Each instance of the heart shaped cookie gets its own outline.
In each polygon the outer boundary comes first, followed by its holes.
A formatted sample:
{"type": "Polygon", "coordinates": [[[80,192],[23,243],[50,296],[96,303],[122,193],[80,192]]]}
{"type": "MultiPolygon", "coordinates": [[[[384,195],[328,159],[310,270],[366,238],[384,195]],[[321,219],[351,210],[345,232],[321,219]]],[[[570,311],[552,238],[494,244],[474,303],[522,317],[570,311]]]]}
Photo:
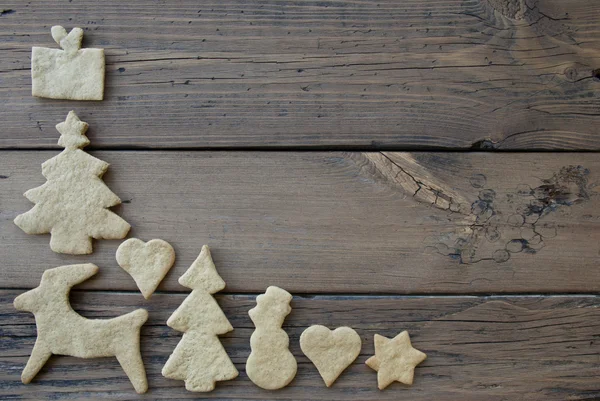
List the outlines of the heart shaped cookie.
{"type": "Polygon", "coordinates": [[[359,335],[352,328],[346,327],[340,327],[332,331],[326,327],[321,325],[314,325],[304,330],[300,338],[300,345],[303,352],[313,363],[317,368],[327,387],[330,387],[338,377],[359,355],[362,343],[359,335]]]}
{"type": "Polygon", "coordinates": [[[131,238],[121,244],[118,249],[116,255],[117,263],[127,272],[131,275],[144,297],[148,300],[162,280],[173,265],[175,260],[175,252],[172,246],[164,240],[158,239],[154,239],[146,243],[136,238],[131,238]]]}

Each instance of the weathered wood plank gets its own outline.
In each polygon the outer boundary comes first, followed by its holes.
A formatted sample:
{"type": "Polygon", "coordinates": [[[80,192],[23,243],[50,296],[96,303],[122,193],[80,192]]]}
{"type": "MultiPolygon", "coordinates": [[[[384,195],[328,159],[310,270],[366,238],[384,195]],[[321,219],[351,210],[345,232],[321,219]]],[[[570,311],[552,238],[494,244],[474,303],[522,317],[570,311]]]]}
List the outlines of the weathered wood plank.
{"type": "MultiPolygon", "coordinates": [[[[160,290],[182,291],[176,279],[187,269],[205,243],[210,245],[217,265],[232,292],[263,292],[267,282],[297,293],[386,293],[405,294],[442,293],[597,292],[600,275],[598,265],[600,225],[599,158],[594,154],[391,153],[283,152],[179,152],[101,151],[92,154],[112,164],[105,178],[110,188],[125,201],[116,211],[133,225],[130,235],[144,239],[161,238],[171,242],[177,251],[177,262],[161,285],[160,290]]],[[[136,290],[134,282],[115,262],[115,250],[121,241],[96,241],[93,256],[55,255],[49,248],[49,235],[28,236],[12,223],[15,216],[33,206],[21,194],[45,181],[38,166],[57,152],[0,151],[0,244],[2,288],[34,288],[44,269],[70,263],[94,262],[102,269],[84,288],[136,290]]]]}
{"type": "Polygon", "coordinates": [[[55,147],[54,126],[73,108],[91,125],[97,147],[144,147],[149,148],[212,147],[355,146],[364,148],[423,147],[526,149],[600,149],[600,71],[600,7],[596,0],[546,0],[521,2],[516,0],[394,0],[284,1],[272,2],[239,0],[156,2],[147,0],[87,2],[40,1],[3,3],[0,19],[0,91],[0,148],[55,147]],[[55,46],[48,30],[53,24],[86,28],[86,45],[106,48],[107,60],[106,101],[89,103],[35,99],[30,95],[30,50],[33,45],[55,46]]]}
{"type": "MultiPolygon", "coordinates": [[[[596,297],[424,297],[295,297],[292,303],[293,310],[283,326],[290,337],[291,350],[299,362],[298,375],[288,388],[274,392],[261,390],[250,382],[243,369],[250,351],[249,339],[254,327],[246,313],[254,304],[254,295],[216,296],[235,329],[221,341],[241,373],[237,380],[220,383],[215,392],[207,394],[186,392],[181,381],[167,380],[160,375],[160,370],[182,335],[163,324],[187,294],[157,294],[149,301],[144,301],[139,293],[76,292],[72,296],[74,307],[87,317],[101,318],[115,316],[141,306],[149,309],[150,319],[142,331],[142,352],[147,367],[150,390],[146,397],[160,399],[200,398],[239,399],[391,400],[403,398],[414,400],[487,400],[516,399],[525,395],[532,400],[594,399],[600,396],[598,381],[600,345],[600,299],[596,297]],[[314,367],[301,352],[298,343],[301,332],[310,325],[317,323],[333,327],[347,325],[355,328],[363,340],[363,348],[357,361],[327,390],[314,367]],[[409,330],[415,346],[428,354],[428,359],[417,368],[413,388],[408,388],[396,383],[383,392],[376,389],[376,373],[363,364],[373,352],[373,334],[392,336],[403,330],[409,330]]],[[[120,399],[137,398],[115,358],[85,360],[55,356],[31,385],[20,384],[19,376],[35,340],[35,327],[32,315],[15,311],[10,303],[20,290],[2,290],[0,294],[0,329],[2,334],[0,364],[0,397],[43,400],[89,397],[120,399]]]]}

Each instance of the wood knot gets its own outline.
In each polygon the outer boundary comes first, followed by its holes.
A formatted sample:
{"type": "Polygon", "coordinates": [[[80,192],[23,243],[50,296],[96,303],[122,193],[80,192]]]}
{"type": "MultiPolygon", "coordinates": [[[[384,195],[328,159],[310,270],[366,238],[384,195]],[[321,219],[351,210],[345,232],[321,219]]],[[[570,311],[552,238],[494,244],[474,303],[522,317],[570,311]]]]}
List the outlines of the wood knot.
{"type": "Polygon", "coordinates": [[[564,71],[564,75],[568,81],[574,82],[577,80],[578,76],[578,72],[576,68],[572,67],[567,67],[564,71]]]}
{"type": "Polygon", "coordinates": [[[511,19],[520,20],[524,18],[525,13],[526,9],[525,0],[487,0],[491,7],[502,15],[506,17],[511,19]]]}

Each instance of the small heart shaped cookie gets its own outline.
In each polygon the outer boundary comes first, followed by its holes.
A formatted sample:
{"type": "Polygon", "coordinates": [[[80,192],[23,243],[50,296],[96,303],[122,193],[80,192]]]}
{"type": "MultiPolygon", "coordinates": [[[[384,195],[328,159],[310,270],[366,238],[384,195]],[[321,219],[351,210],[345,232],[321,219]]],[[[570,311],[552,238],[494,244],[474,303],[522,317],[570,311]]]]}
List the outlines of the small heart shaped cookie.
{"type": "Polygon", "coordinates": [[[300,345],[303,352],[313,363],[317,368],[327,387],[330,387],[338,377],[359,355],[362,343],[359,335],[352,329],[348,327],[340,327],[332,331],[326,327],[321,325],[315,325],[305,329],[300,338],[300,345]]]}
{"type": "Polygon", "coordinates": [[[173,265],[175,260],[175,252],[171,245],[165,241],[160,239],[154,239],[146,243],[136,238],[131,238],[121,244],[118,249],[116,255],[117,263],[127,272],[131,275],[144,297],[148,300],[173,265]]]}

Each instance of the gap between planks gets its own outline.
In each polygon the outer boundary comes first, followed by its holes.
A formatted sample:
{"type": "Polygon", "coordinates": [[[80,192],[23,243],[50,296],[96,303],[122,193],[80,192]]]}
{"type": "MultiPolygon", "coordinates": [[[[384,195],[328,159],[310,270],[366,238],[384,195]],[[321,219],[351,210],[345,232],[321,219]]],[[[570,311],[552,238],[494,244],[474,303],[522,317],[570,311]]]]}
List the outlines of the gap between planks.
{"type": "MultiPolygon", "coordinates": [[[[388,299],[392,300],[413,299],[430,299],[445,298],[449,299],[464,298],[482,299],[487,300],[492,299],[531,298],[558,298],[562,297],[577,298],[587,298],[600,297],[600,291],[596,292],[584,293],[570,293],[560,292],[554,293],[534,292],[526,293],[522,292],[506,293],[477,293],[473,292],[453,293],[413,293],[404,295],[392,293],[363,293],[359,292],[345,293],[292,293],[293,299],[332,299],[341,300],[349,298],[362,299],[388,299]]],[[[112,290],[91,288],[89,289],[72,289],[69,294],[88,293],[120,295],[131,295],[140,294],[139,290],[112,290]]],[[[265,292],[250,292],[236,291],[234,292],[222,291],[217,295],[234,297],[238,296],[247,297],[255,297],[265,292]]],[[[176,291],[155,291],[152,295],[189,295],[192,290],[184,290],[176,291]]],[[[0,291],[27,291],[33,289],[30,287],[0,287],[0,291]]]]}
{"type": "MultiPolygon", "coordinates": [[[[341,152],[371,153],[392,152],[417,152],[459,154],[479,153],[500,154],[504,155],[529,153],[552,154],[556,153],[593,154],[599,154],[600,150],[592,149],[578,149],[574,150],[566,149],[492,149],[475,145],[469,148],[452,148],[432,146],[410,146],[384,145],[372,147],[367,147],[359,145],[336,145],[298,146],[300,145],[278,147],[260,146],[235,147],[231,146],[201,147],[172,147],[158,148],[140,145],[130,146],[96,146],[92,144],[84,148],[85,152],[101,151],[124,152],[225,152],[239,153],[248,152],[281,153],[341,152]]],[[[59,152],[64,149],[57,145],[53,147],[35,147],[31,148],[21,147],[0,147],[0,151],[13,152],[59,152]]]]}

